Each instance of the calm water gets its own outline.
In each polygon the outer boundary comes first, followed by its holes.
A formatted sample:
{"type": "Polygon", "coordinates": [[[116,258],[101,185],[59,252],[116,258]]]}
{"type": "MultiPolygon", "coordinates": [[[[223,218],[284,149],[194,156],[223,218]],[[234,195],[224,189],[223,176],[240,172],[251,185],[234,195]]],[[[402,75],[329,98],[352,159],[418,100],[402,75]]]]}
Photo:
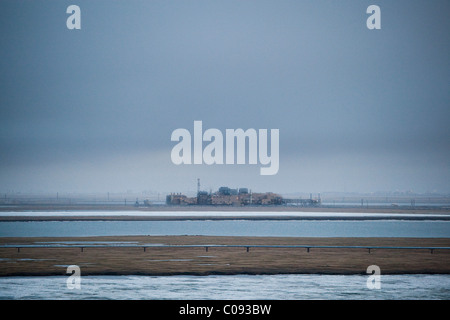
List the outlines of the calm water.
{"type": "Polygon", "coordinates": [[[87,276],[81,278],[81,289],[68,289],[66,284],[67,278],[63,276],[43,277],[12,277],[0,278],[0,299],[162,299],[203,299],[248,299],[261,300],[266,299],[281,300],[314,299],[394,299],[398,300],[407,299],[441,299],[446,300],[450,298],[450,275],[381,275],[381,286],[380,290],[367,288],[368,276],[359,275],[234,275],[232,276],[171,276],[161,277],[139,276],[87,276]]]}
{"type": "Polygon", "coordinates": [[[299,237],[428,237],[450,237],[450,221],[420,221],[398,220],[365,220],[361,221],[339,220],[298,220],[282,221],[266,220],[260,221],[238,220],[219,220],[191,221],[41,221],[19,222],[0,222],[0,237],[67,237],[90,236],[139,235],[200,235],[223,236],[276,236],[299,237]]]}

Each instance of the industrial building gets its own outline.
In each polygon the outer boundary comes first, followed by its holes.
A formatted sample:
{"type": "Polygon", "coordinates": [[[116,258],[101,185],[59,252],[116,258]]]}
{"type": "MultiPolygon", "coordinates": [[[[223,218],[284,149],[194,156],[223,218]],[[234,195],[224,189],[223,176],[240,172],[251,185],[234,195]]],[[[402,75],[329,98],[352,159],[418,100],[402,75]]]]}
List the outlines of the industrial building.
{"type": "Polygon", "coordinates": [[[197,193],[197,197],[187,197],[186,195],[178,193],[173,193],[166,196],[166,205],[200,205],[231,206],[260,205],[279,205],[283,204],[283,198],[279,195],[270,192],[264,193],[256,193],[248,192],[245,188],[235,189],[231,189],[227,187],[221,187],[217,192],[209,193],[205,191],[201,191],[197,193]]]}
{"type": "Polygon", "coordinates": [[[172,193],[166,196],[166,205],[201,205],[224,206],[259,206],[257,205],[266,206],[291,205],[306,206],[317,206],[321,204],[320,198],[317,200],[311,198],[309,199],[285,199],[280,195],[272,192],[258,193],[254,193],[247,188],[238,188],[234,189],[224,186],[220,187],[216,192],[208,192],[200,190],[200,181],[198,178],[197,185],[197,197],[187,197],[186,195],[179,193],[172,193]]]}

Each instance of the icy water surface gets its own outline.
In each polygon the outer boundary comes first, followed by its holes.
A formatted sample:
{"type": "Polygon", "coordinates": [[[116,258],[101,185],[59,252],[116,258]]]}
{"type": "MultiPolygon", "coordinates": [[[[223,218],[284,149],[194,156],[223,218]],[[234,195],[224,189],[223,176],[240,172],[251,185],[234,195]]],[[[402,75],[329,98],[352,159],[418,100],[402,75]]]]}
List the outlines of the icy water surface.
{"type": "Polygon", "coordinates": [[[68,276],[28,277],[8,277],[0,278],[0,299],[163,299],[169,299],[173,300],[184,299],[253,299],[262,300],[266,299],[281,300],[314,299],[394,299],[398,300],[407,299],[439,299],[446,300],[450,298],[450,275],[381,275],[380,281],[381,289],[369,289],[366,284],[370,276],[362,275],[231,275],[227,276],[91,276],[81,277],[81,289],[68,289],[67,282],[68,276]]]}

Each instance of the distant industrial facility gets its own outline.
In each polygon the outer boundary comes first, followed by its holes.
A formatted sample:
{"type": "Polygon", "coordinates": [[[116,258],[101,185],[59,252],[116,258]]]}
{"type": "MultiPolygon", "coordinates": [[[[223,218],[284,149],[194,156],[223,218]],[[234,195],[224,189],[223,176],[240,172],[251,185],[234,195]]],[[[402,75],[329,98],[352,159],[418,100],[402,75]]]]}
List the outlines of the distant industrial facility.
{"type": "Polygon", "coordinates": [[[181,206],[194,205],[230,206],[272,206],[287,205],[310,206],[317,206],[321,204],[320,195],[318,199],[312,199],[312,194],[310,199],[285,199],[280,195],[272,192],[258,193],[254,193],[247,188],[237,188],[233,189],[225,186],[221,187],[215,192],[200,191],[200,181],[198,178],[197,187],[197,197],[189,197],[181,193],[172,193],[166,196],[166,205],[177,205],[181,206]]]}

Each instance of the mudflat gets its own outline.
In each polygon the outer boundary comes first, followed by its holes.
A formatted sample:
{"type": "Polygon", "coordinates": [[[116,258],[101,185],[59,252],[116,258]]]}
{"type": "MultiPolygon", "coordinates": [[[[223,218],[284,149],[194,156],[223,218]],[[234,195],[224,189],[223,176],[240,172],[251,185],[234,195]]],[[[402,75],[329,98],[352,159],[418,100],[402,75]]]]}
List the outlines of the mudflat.
{"type": "Polygon", "coordinates": [[[248,251],[243,247],[210,247],[206,250],[205,245],[294,245],[327,246],[375,246],[398,247],[450,247],[450,239],[446,238],[311,238],[289,237],[240,237],[198,236],[111,236],[99,237],[53,238],[49,237],[35,238],[0,238],[0,245],[13,245],[8,248],[0,248],[0,276],[23,276],[66,275],[67,265],[79,265],[82,275],[181,275],[242,274],[287,274],[291,273],[338,274],[366,274],[367,267],[371,265],[379,266],[382,274],[404,274],[411,273],[450,274],[450,249],[436,249],[432,252],[428,249],[375,249],[357,248],[311,248],[308,253],[307,248],[260,248],[250,247],[248,251]],[[22,245],[59,245],[70,245],[74,247],[62,247],[16,248],[22,245]],[[154,245],[200,245],[197,247],[158,247],[154,245]],[[131,245],[136,247],[108,246],[113,245],[131,245]],[[89,247],[89,245],[101,245],[104,247],[89,247]]]}

